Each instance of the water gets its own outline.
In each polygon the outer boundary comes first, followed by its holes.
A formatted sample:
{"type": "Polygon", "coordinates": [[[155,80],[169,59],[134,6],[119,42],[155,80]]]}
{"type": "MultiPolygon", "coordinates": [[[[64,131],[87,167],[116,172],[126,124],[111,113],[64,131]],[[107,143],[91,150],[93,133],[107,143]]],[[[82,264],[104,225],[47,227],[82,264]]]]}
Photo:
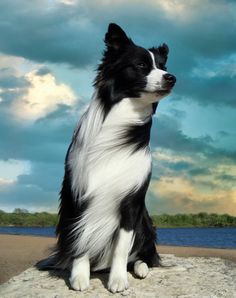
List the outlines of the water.
{"type": "MultiPolygon", "coordinates": [[[[236,227],[231,227],[227,228],[158,228],[157,234],[158,236],[158,243],[162,245],[183,246],[205,247],[214,248],[227,248],[236,249],[236,227]]],[[[0,234],[6,234],[29,235],[40,236],[55,237],[55,227],[48,227],[44,228],[38,227],[0,227],[0,234]]]]}
{"type": "Polygon", "coordinates": [[[0,234],[6,234],[21,235],[42,236],[51,237],[55,237],[55,228],[53,227],[0,227],[0,234]]]}
{"type": "Polygon", "coordinates": [[[236,227],[220,228],[207,228],[159,228],[157,231],[158,243],[163,245],[184,246],[202,247],[217,248],[227,248],[236,249],[236,227]]]}

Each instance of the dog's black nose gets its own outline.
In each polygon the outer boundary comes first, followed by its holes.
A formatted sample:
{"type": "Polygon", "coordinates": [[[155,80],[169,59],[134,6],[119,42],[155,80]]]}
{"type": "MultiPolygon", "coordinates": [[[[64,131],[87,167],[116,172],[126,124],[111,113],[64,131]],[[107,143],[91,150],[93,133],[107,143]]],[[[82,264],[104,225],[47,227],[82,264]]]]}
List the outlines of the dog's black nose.
{"type": "Polygon", "coordinates": [[[176,77],[173,75],[168,73],[163,76],[166,82],[167,83],[171,86],[175,86],[174,85],[176,81],[176,77]]]}

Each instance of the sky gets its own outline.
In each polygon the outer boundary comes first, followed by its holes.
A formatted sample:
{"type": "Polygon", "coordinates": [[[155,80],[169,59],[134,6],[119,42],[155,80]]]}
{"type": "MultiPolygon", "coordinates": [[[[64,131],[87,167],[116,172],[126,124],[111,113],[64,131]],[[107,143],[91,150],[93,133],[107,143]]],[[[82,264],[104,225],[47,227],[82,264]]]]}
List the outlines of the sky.
{"type": "Polygon", "coordinates": [[[187,0],[151,0],[147,1],[103,0],[98,1],[72,0],[17,0],[13,1],[1,0],[0,5],[1,16],[0,25],[0,194],[0,209],[11,212],[16,208],[24,208],[32,212],[39,211],[58,212],[58,200],[64,169],[64,158],[76,124],[88,105],[93,91],[93,82],[104,47],[104,37],[109,23],[114,22],[120,25],[133,40],[137,44],[147,48],[166,42],[170,48],[167,70],[177,76],[177,83],[172,94],[163,100],[159,105],[153,123],[151,141],[153,160],[153,174],[146,201],[150,214],[160,214],[193,213],[204,212],[236,215],[236,42],[236,2],[231,0],[187,0]]]}

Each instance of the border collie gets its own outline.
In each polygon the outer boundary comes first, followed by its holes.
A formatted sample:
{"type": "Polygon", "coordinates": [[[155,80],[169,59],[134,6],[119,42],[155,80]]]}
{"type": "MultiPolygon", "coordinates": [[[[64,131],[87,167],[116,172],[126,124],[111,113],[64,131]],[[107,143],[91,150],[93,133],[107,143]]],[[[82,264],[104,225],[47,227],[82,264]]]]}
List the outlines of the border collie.
{"type": "Polygon", "coordinates": [[[65,173],[60,198],[59,222],[57,226],[57,233],[58,239],[55,256],[58,266],[71,269],[70,281],[71,287],[75,290],[84,290],[89,287],[90,271],[110,269],[108,288],[113,293],[122,291],[128,288],[127,271],[127,265],[132,266],[136,277],[145,278],[148,273],[148,267],[159,266],[159,257],[155,246],[156,234],[145,205],[145,195],[150,181],[152,164],[149,145],[152,117],[160,100],[169,94],[176,81],[175,77],[166,71],[168,48],[166,44],[148,50],[136,45],[118,25],[111,23],[108,28],[105,38],[106,49],[94,83],[95,91],[90,105],[76,128],[66,156],[65,165],[65,173]]]}

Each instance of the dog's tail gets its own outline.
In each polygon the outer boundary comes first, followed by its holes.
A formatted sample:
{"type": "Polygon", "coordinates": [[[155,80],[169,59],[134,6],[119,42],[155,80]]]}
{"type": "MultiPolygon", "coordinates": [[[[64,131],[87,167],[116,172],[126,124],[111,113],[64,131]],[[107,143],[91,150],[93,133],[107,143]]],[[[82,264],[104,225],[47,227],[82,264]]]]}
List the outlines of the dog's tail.
{"type": "Polygon", "coordinates": [[[58,259],[56,255],[52,255],[48,257],[37,262],[34,266],[39,270],[56,270],[61,269],[58,265],[58,259]]]}

